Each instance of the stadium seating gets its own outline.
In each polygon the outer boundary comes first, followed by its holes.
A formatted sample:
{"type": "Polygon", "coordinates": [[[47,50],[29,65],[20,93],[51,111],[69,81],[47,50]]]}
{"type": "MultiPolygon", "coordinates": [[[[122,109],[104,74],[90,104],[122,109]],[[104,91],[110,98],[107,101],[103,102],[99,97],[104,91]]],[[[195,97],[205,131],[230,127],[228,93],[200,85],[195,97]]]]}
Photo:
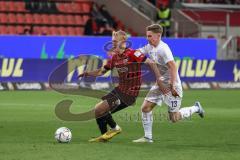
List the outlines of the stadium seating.
{"type": "Polygon", "coordinates": [[[64,35],[83,35],[83,28],[85,24],[89,17],[92,2],[87,0],[81,0],[63,1],[55,0],[58,11],[57,13],[51,12],[47,13],[35,12],[30,11],[25,8],[25,4],[24,0],[13,1],[13,0],[6,1],[0,0],[0,22],[1,34],[19,34],[23,33],[24,28],[26,27],[30,28],[32,26],[34,34],[38,34],[57,35],[57,34],[64,35]]]}
{"type": "MultiPolygon", "coordinates": [[[[184,14],[185,13],[192,18],[203,24],[210,25],[221,25],[226,24],[226,18],[227,12],[225,11],[203,11],[183,10],[184,14]]],[[[240,26],[240,22],[239,19],[240,15],[240,11],[234,11],[230,12],[229,11],[230,19],[230,26],[240,26]]]]}
{"type": "MultiPolygon", "coordinates": [[[[32,28],[32,34],[45,35],[83,35],[85,25],[88,20],[91,13],[91,10],[93,3],[91,0],[51,0],[51,2],[55,2],[57,11],[49,11],[45,9],[39,10],[29,9],[29,7],[24,0],[0,0],[0,25],[2,29],[0,32],[2,34],[23,34],[25,28],[32,28]]],[[[131,29],[126,29],[125,25],[120,21],[115,18],[117,22],[117,28],[125,30],[130,33],[135,37],[137,34],[131,29]]],[[[42,0],[38,0],[41,2],[47,2],[42,0]]]]}

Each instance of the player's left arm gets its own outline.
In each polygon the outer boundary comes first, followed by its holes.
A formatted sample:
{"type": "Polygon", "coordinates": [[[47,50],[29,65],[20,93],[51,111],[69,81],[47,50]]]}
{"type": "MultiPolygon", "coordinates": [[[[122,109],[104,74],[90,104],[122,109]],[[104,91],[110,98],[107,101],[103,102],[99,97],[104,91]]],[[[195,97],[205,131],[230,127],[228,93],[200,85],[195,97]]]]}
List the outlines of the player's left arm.
{"type": "Polygon", "coordinates": [[[175,89],[176,83],[175,85],[177,73],[177,68],[176,64],[174,60],[167,62],[167,65],[169,69],[170,73],[170,88],[173,96],[179,96],[175,89]]]}
{"type": "Polygon", "coordinates": [[[177,92],[176,91],[176,83],[175,85],[177,76],[178,73],[176,64],[174,60],[173,55],[168,45],[167,44],[164,48],[164,53],[163,51],[162,57],[165,63],[168,67],[170,74],[170,88],[172,95],[176,97],[179,96],[177,92]]]}

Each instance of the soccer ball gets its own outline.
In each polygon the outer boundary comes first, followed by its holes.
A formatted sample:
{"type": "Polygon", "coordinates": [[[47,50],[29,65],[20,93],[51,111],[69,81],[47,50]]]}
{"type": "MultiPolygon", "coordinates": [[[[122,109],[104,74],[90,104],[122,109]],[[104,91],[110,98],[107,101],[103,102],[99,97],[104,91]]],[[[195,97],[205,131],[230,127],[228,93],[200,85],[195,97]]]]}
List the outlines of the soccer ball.
{"type": "Polygon", "coordinates": [[[70,129],[69,129],[65,127],[60,127],[62,128],[58,128],[55,133],[55,138],[58,142],[62,143],[66,143],[70,142],[72,137],[72,133],[71,133],[70,129]]]}

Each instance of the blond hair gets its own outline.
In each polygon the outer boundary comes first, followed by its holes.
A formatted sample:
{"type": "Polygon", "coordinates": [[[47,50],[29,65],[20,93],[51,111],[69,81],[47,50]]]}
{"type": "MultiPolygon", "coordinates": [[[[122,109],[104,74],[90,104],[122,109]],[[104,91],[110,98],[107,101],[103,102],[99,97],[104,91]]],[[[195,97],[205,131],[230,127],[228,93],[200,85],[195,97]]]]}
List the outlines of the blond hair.
{"type": "Polygon", "coordinates": [[[127,33],[121,30],[117,30],[119,31],[114,31],[112,32],[112,36],[116,37],[119,41],[126,41],[127,39],[127,33]]]}
{"type": "Polygon", "coordinates": [[[146,31],[152,31],[154,33],[158,33],[162,34],[163,33],[163,29],[161,25],[157,24],[153,24],[151,25],[146,27],[146,31]]]}

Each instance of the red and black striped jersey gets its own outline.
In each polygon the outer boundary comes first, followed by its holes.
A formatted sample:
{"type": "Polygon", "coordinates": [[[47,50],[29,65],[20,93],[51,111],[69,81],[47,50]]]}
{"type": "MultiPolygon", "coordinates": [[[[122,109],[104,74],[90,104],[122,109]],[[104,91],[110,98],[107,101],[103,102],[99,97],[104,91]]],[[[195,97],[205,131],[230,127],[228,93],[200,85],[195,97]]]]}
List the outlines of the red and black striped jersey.
{"type": "Polygon", "coordinates": [[[117,54],[114,54],[110,60],[109,58],[104,68],[108,70],[112,70],[114,67],[117,71],[119,76],[118,79],[118,84],[117,88],[122,92],[125,94],[133,96],[138,96],[141,85],[142,80],[141,79],[141,63],[145,61],[146,60],[146,56],[140,52],[136,52],[136,50],[131,49],[127,48],[121,55],[117,54]]]}

